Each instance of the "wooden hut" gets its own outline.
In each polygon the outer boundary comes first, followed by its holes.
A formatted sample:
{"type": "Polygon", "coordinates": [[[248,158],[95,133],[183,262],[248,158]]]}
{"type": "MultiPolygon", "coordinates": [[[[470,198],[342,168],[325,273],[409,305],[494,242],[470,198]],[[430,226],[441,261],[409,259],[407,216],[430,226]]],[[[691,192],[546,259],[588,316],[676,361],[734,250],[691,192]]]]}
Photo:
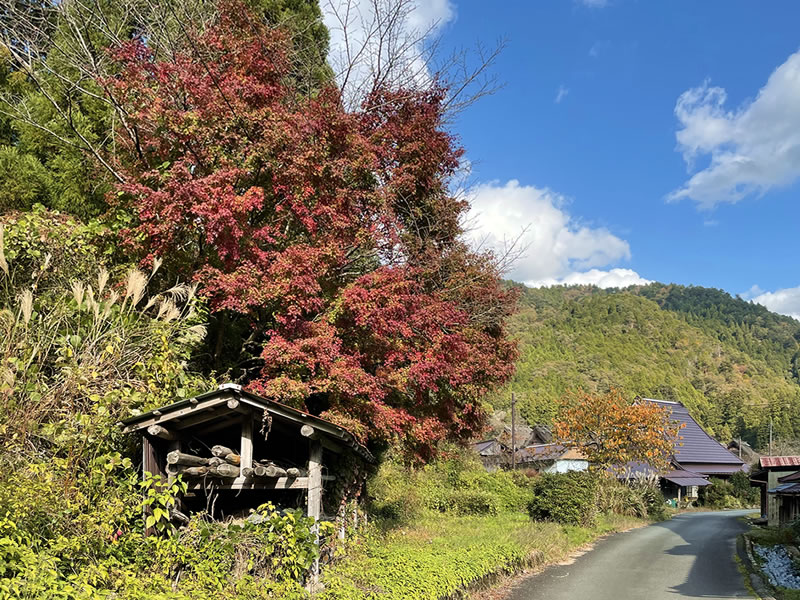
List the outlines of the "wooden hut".
{"type": "Polygon", "coordinates": [[[759,458],[758,469],[750,474],[750,486],[760,488],[761,517],[767,521],[768,526],[779,526],[796,517],[800,512],[800,504],[798,497],[800,493],[800,488],[793,476],[800,472],[800,456],[763,456],[759,458]]]}
{"type": "Polygon", "coordinates": [[[283,505],[296,504],[306,495],[307,514],[317,519],[336,514],[335,508],[326,515],[323,509],[323,491],[335,487],[337,477],[352,479],[352,473],[341,474],[334,465],[354,464],[373,463],[374,457],[349,431],[326,420],[250,393],[235,384],[223,384],[216,390],[129,418],[122,423],[123,431],[139,433],[142,437],[142,471],[160,475],[165,480],[180,474],[189,485],[182,509],[208,509],[209,492],[216,497],[211,511],[231,515],[271,500],[283,505]]]}

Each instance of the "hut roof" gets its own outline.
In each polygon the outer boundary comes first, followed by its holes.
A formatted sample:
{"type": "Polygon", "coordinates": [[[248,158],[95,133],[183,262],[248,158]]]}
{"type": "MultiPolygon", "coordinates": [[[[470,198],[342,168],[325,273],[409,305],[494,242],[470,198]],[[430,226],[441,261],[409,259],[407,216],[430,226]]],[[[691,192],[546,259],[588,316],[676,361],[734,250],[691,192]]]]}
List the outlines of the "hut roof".
{"type": "Polygon", "coordinates": [[[131,417],[121,422],[124,432],[138,431],[155,424],[171,423],[180,427],[199,423],[207,412],[208,420],[225,417],[225,408],[228,400],[236,400],[255,409],[264,411],[274,418],[302,425],[310,425],[319,431],[322,435],[340,446],[349,448],[368,462],[375,463],[375,458],[348,430],[329,421],[283,404],[259,396],[242,389],[240,385],[228,383],[221,385],[215,390],[131,417]]]}

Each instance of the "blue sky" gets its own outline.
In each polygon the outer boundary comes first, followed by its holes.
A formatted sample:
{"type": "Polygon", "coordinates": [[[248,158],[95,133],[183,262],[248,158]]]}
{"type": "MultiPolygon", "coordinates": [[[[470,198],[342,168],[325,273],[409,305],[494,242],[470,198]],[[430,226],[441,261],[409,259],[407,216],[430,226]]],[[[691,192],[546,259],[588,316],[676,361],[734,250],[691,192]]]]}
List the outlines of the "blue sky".
{"type": "Polygon", "coordinates": [[[475,236],[492,245],[522,234],[526,251],[509,275],[532,285],[593,282],[606,286],[651,280],[716,287],[754,299],[781,313],[800,315],[800,271],[795,267],[800,224],[797,217],[800,165],[800,3],[790,0],[762,3],[734,0],[532,0],[495,4],[479,0],[416,0],[419,22],[437,18],[444,50],[507,38],[508,44],[494,67],[505,87],[464,111],[453,125],[470,161],[475,236]]]}

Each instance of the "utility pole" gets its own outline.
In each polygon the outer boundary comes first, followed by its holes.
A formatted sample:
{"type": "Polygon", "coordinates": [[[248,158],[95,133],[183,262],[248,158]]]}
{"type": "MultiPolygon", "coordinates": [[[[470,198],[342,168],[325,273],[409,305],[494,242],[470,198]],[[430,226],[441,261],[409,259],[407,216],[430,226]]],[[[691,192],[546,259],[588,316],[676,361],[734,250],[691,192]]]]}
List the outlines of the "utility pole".
{"type": "Polygon", "coordinates": [[[773,419],[772,414],[770,414],[769,435],[769,456],[772,456],[773,438],[773,419]]]}
{"type": "Polygon", "coordinates": [[[515,395],[512,391],[511,398],[511,429],[512,463],[512,470],[516,469],[516,424],[515,414],[516,400],[515,395]]]}

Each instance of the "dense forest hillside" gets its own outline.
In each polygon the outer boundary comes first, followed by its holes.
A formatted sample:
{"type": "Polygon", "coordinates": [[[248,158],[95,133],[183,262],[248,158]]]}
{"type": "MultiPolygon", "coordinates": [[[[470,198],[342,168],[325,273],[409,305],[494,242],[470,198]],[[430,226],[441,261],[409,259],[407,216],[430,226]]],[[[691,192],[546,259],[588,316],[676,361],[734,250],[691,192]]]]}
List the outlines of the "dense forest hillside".
{"type": "Polygon", "coordinates": [[[800,383],[797,368],[800,325],[796,320],[772,313],[763,307],[735,298],[720,290],[655,283],[623,290],[602,290],[587,286],[521,289],[520,309],[511,322],[511,329],[521,346],[514,382],[491,400],[495,409],[507,409],[511,391],[516,392],[520,414],[531,424],[551,421],[558,408],[559,400],[570,390],[604,391],[613,386],[632,396],[640,395],[682,401],[719,440],[740,437],[763,448],[768,440],[769,419],[772,414],[775,438],[786,441],[795,439],[800,433],[800,383]]]}

